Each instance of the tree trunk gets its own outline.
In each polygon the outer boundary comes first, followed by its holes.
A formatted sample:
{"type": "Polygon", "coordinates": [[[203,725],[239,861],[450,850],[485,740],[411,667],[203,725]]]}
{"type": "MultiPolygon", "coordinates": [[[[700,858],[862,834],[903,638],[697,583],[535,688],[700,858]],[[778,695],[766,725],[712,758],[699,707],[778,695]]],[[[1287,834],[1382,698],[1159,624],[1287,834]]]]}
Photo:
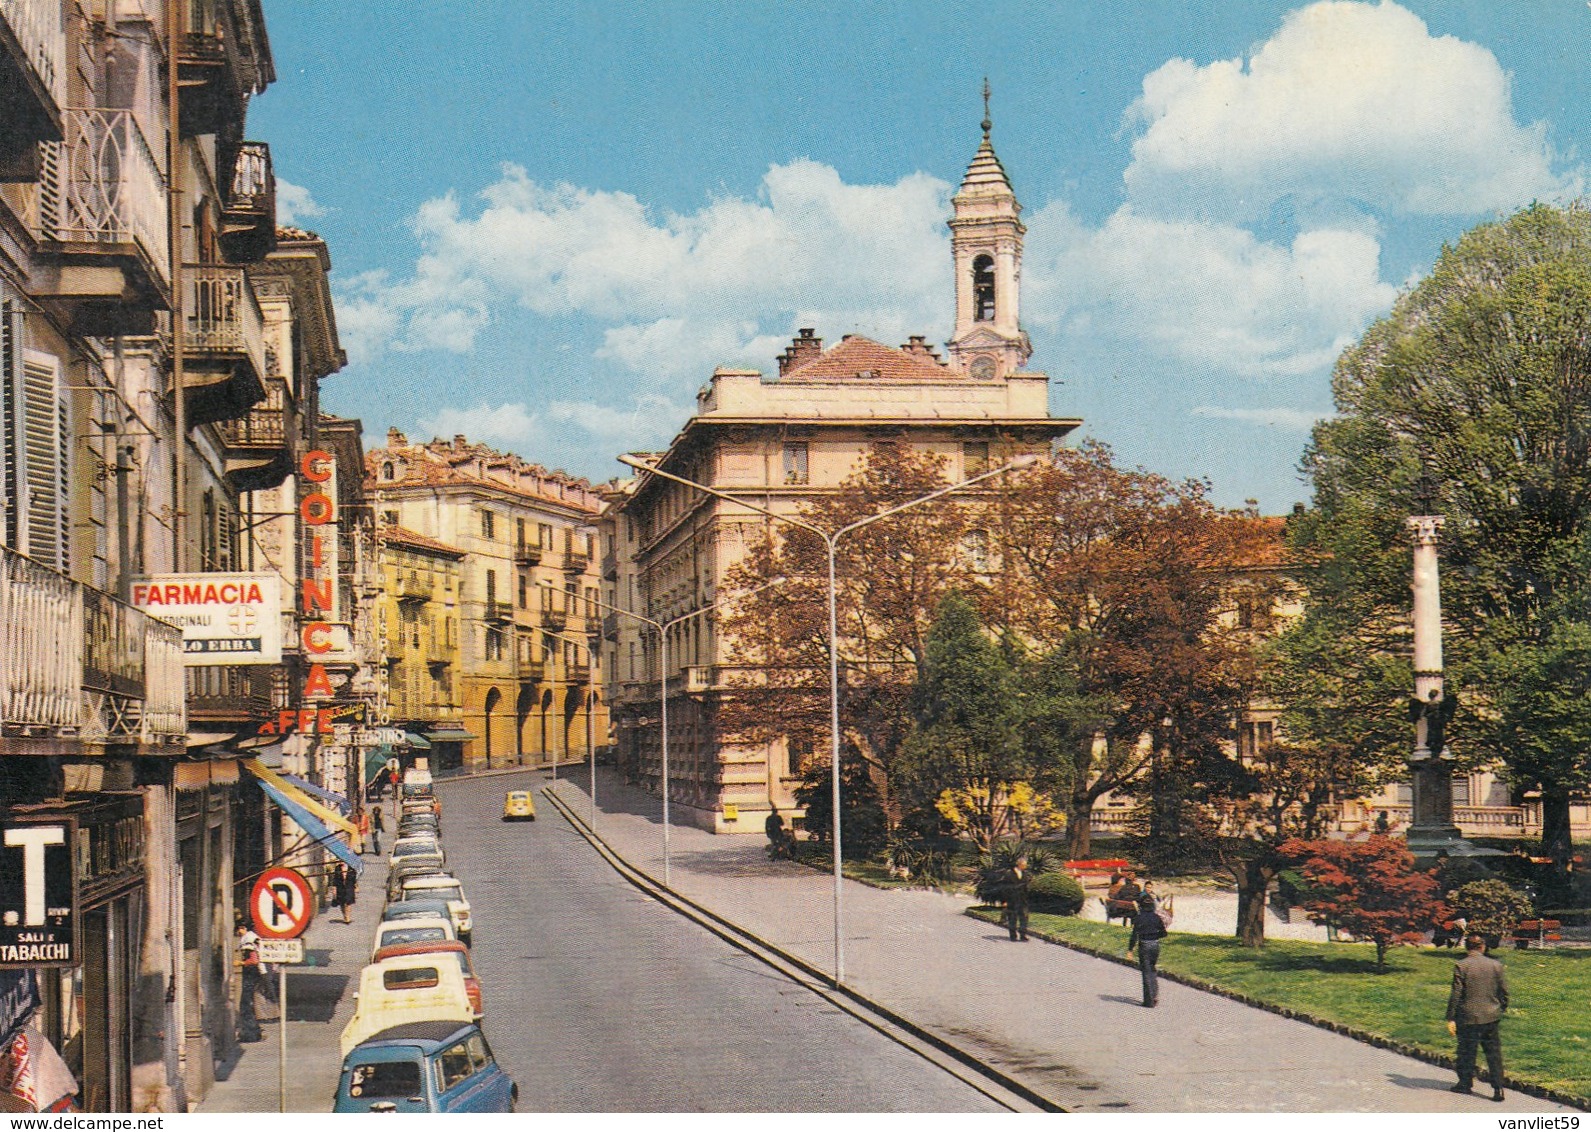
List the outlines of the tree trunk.
{"type": "Polygon", "coordinates": [[[1091,818],[1093,799],[1085,796],[1081,797],[1073,796],[1068,815],[1067,838],[1067,849],[1070,860],[1089,859],[1091,852],[1091,818]]]}
{"type": "Polygon", "coordinates": [[[1377,967],[1378,971],[1385,971],[1386,967],[1385,954],[1386,954],[1387,944],[1385,940],[1378,937],[1375,941],[1377,967]]]}
{"type": "Polygon", "coordinates": [[[1570,796],[1568,791],[1560,787],[1543,785],[1542,798],[1543,829],[1540,850],[1542,856],[1551,858],[1558,872],[1565,871],[1572,854],[1572,840],[1570,824],[1570,796]]]}
{"type": "Polygon", "coordinates": [[[1247,861],[1238,870],[1238,907],[1236,935],[1244,947],[1263,948],[1265,941],[1265,908],[1268,888],[1274,872],[1255,861],[1247,861]]]}

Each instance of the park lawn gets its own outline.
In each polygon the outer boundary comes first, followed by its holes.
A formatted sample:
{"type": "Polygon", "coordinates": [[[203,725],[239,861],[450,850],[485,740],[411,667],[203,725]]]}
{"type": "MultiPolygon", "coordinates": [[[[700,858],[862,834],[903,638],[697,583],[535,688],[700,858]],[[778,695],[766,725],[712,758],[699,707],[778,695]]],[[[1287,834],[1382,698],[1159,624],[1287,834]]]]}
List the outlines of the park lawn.
{"type": "MultiPolygon", "coordinates": [[[[1454,964],[1463,952],[1404,947],[1389,948],[1386,972],[1376,972],[1373,945],[1272,940],[1259,950],[1244,948],[1233,938],[1173,933],[1162,946],[1160,970],[1190,976],[1220,988],[1451,1057],[1455,1041],[1447,1034],[1444,1017],[1454,964]]],[[[1591,1100],[1591,951],[1501,950],[1495,953],[1507,968],[1511,1002],[1503,1027],[1505,1065],[1510,1075],[1591,1100]]],[[[1032,927],[1042,934],[1114,955],[1125,954],[1127,928],[1055,915],[1033,914],[1032,927]]]]}

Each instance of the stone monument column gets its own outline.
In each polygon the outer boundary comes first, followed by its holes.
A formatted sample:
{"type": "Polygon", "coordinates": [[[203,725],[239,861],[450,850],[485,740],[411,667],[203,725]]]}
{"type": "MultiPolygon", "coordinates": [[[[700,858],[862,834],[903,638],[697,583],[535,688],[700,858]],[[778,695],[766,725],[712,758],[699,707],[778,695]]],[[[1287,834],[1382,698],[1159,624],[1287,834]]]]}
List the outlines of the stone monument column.
{"type": "Polygon", "coordinates": [[[1416,726],[1415,747],[1409,758],[1412,780],[1412,822],[1407,834],[1408,846],[1419,856],[1433,856],[1441,851],[1464,853],[1467,849],[1453,820],[1451,758],[1446,748],[1445,729],[1457,703],[1444,692],[1439,571],[1437,549],[1439,532],[1444,520],[1440,516],[1418,515],[1406,520],[1413,539],[1413,583],[1414,691],[1409,713],[1416,726]]]}

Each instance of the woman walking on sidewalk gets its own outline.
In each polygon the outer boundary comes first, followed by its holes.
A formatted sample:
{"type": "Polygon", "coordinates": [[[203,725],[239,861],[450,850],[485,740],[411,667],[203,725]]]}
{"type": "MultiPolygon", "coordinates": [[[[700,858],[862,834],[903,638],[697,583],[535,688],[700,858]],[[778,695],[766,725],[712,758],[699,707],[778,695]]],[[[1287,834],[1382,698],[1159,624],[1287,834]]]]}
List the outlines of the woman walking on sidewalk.
{"type": "Polygon", "coordinates": [[[350,911],[355,902],[356,877],[354,873],[345,863],[339,862],[333,871],[332,878],[333,900],[342,912],[342,922],[351,924],[350,911]]]}

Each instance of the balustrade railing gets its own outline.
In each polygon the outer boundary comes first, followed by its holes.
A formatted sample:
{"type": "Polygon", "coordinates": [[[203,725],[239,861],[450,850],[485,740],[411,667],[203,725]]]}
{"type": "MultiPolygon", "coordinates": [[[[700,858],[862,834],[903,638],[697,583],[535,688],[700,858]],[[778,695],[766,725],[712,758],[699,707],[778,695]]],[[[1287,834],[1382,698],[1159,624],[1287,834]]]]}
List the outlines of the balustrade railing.
{"type": "Polygon", "coordinates": [[[186,731],[181,632],[117,600],[4,548],[0,548],[0,720],[7,734],[43,737],[71,737],[91,742],[176,742],[186,731]]]}
{"type": "Polygon", "coordinates": [[[66,101],[66,41],[64,21],[64,7],[60,0],[0,0],[0,16],[10,28],[43,86],[50,94],[58,108],[66,101]]]}
{"type": "Polygon", "coordinates": [[[63,111],[65,140],[42,143],[39,215],[42,236],[67,245],[137,245],[162,282],[169,283],[166,180],[134,114],[128,110],[97,108],[68,108],[63,111]]]}
{"type": "Polygon", "coordinates": [[[197,354],[238,353],[247,355],[262,382],[268,374],[262,312],[255,292],[243,267],[215,264],[191,264],[184,267],[188,288],[186,349],[197,354]]]}
{"type": "Polygon", "coordinates": [[[263,142],[244,142],[239,149],[234,169],[230,194],[227,203],[228,211],[266,211],[269,206],[274,211],[275,184],[269,147],[263,142]]]}

